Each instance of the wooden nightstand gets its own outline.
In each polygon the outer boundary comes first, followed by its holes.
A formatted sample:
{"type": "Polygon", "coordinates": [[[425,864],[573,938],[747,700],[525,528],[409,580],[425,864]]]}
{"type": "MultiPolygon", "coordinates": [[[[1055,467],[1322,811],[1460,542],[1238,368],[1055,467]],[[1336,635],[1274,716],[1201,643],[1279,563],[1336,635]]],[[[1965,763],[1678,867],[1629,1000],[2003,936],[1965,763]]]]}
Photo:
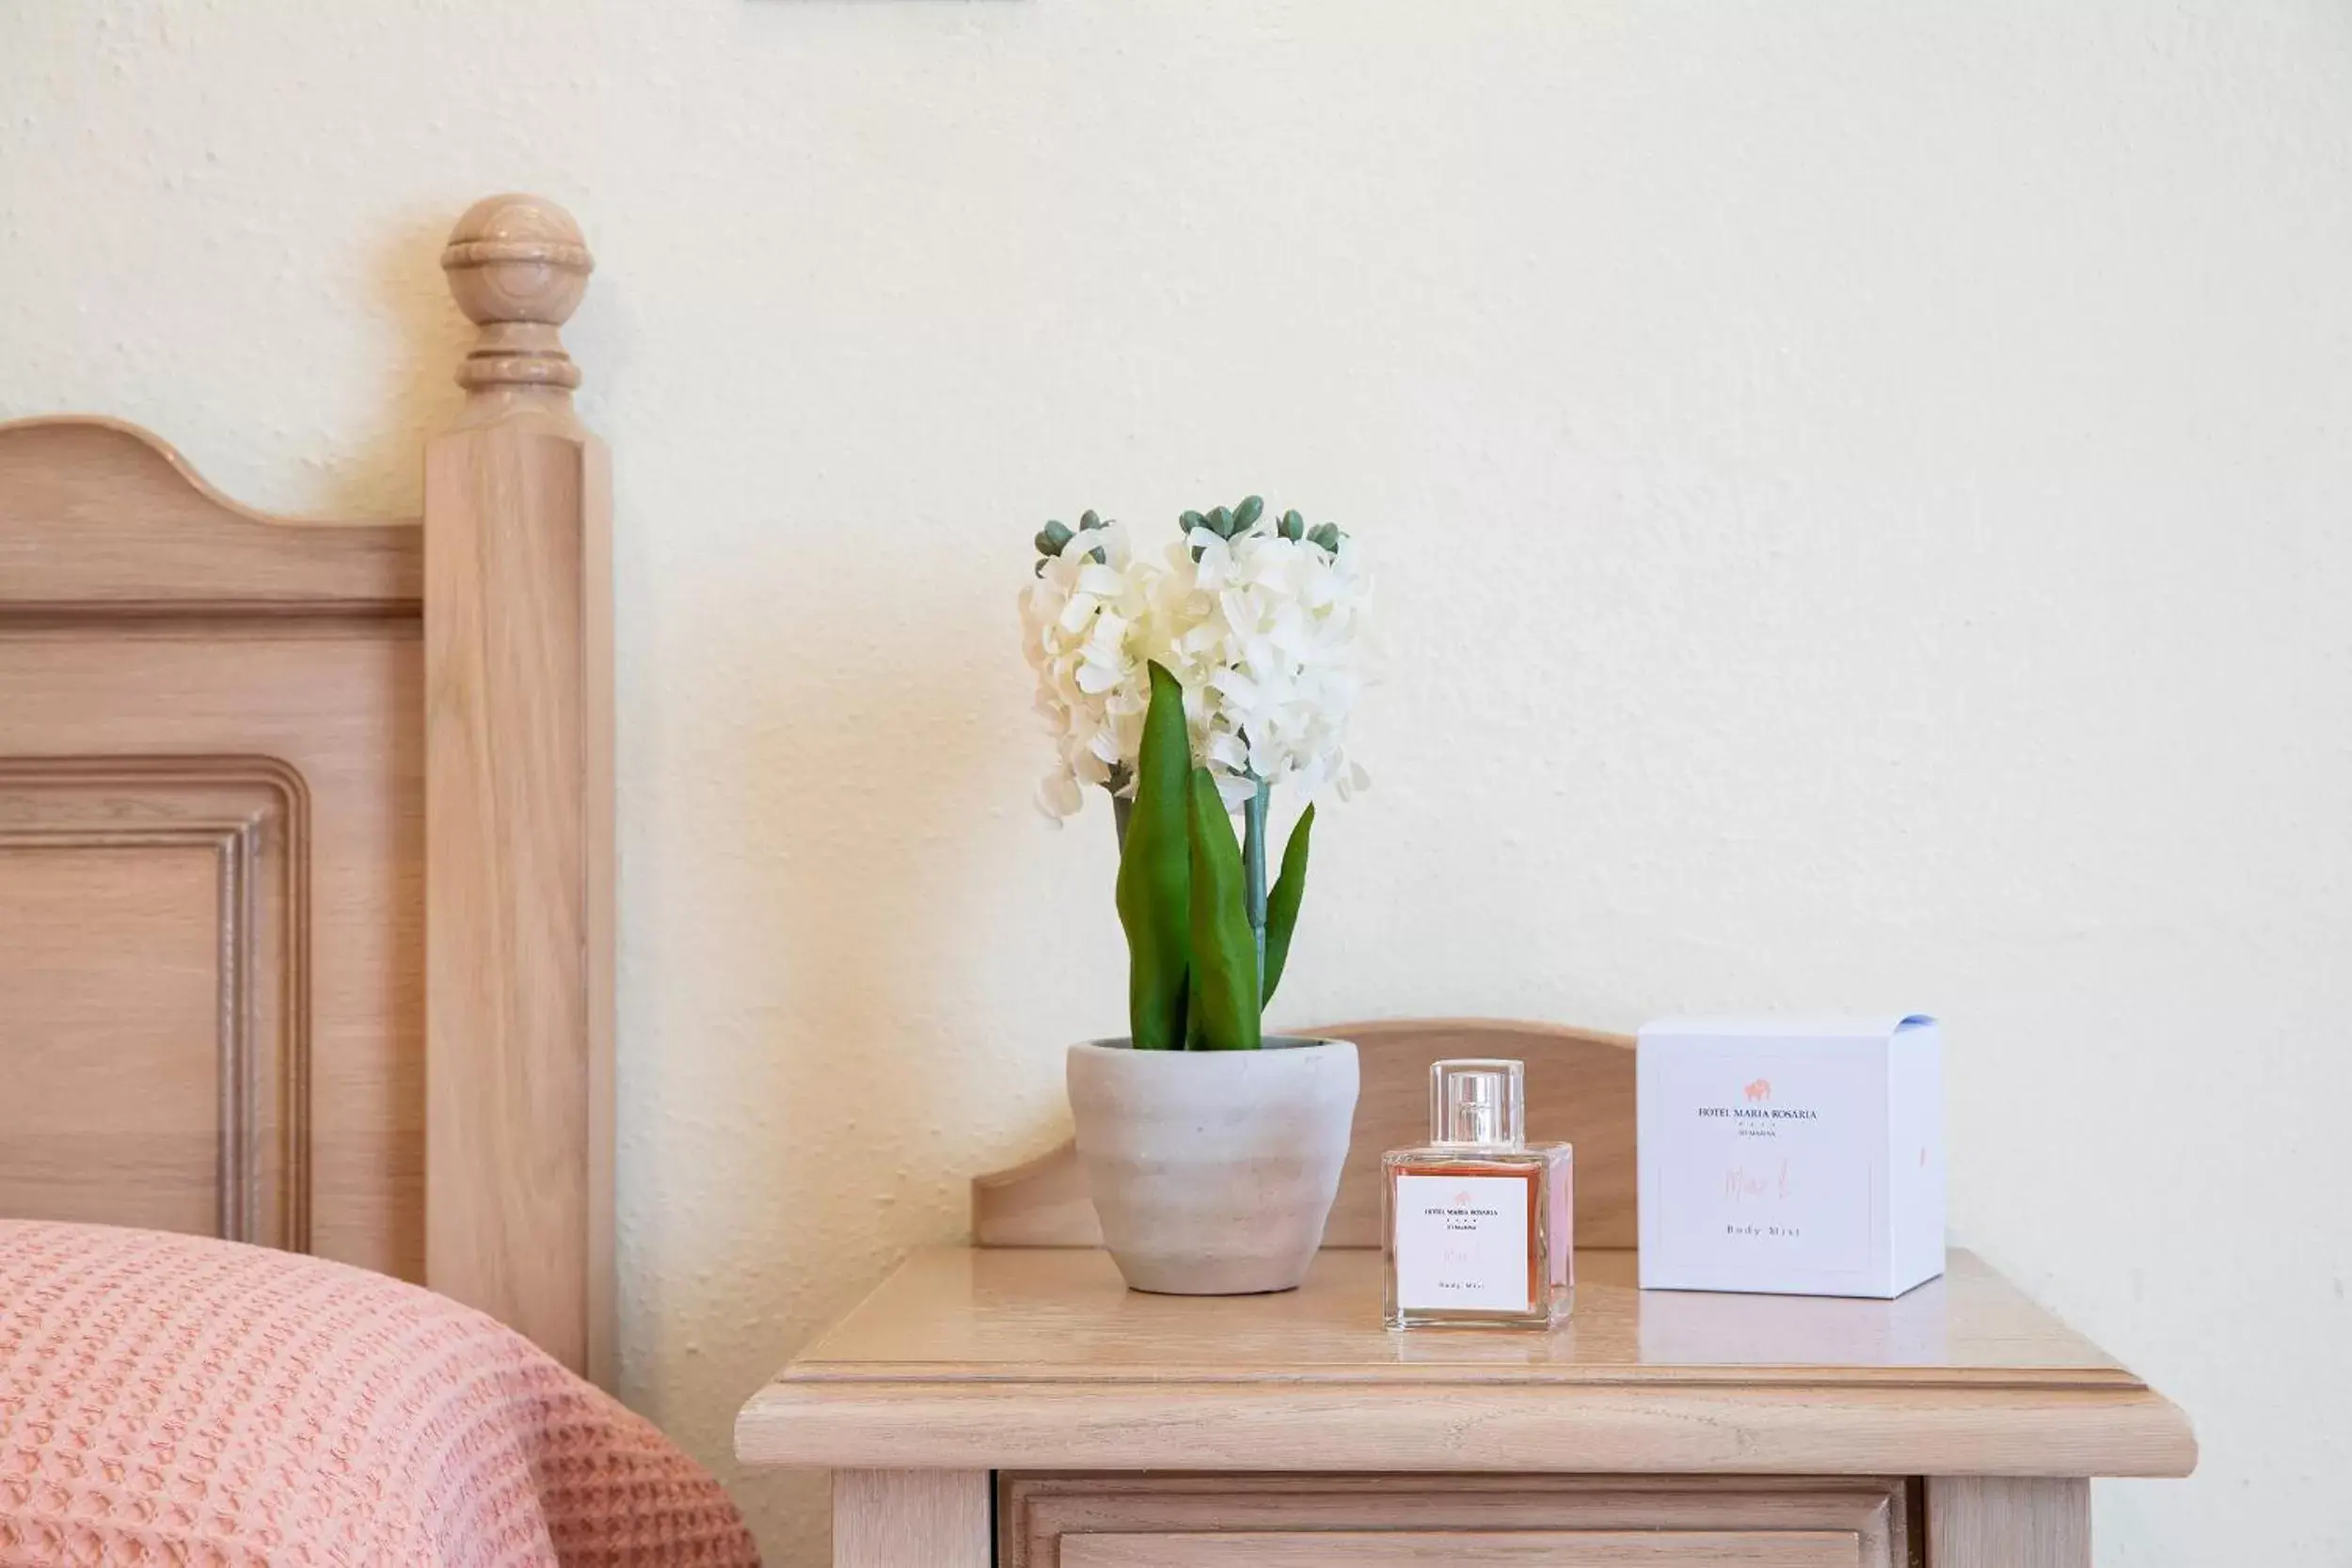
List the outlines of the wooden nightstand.
{"type": "MultiPolygon", "coordinates": [[[[1327,1247],[1302,1291],[1277,1296],[1185,1299],[1127,1292],[1105,1255],[1082,1247],[980,1247],[920,1251],[745,1404],[736,1438],[744,1464],[833,1470],[836,1568],[1405,1568],[1406,1564],[1536,1568],[2081,1568],[2089,1562],[2089,1476],[2185,1476],[2197,1451],[2183,1413],[1963,1251],[1945,1277],[1896,1301],[1639,1292],[1629,1249],[1581,1251],[1576,1316],[1558,1332],[1383,1330],[1377,1251],[1327,1247]]],[[[1490,1025],[1412,1025],[1346,1032],[1366,1045],[1366,1093],[1348,1184],[1397,1137],[1398,1089],[1440,1054],[1523,1055],[1539,1083],[1533,1103],[1581,1109],[1540,1132],[1580,1142],[1580,1231],[1614,1239],[1630,1222],[1630,1172],[1593,1168],[1630,1146],[1629,1053],[1613,1037],[1490,1025]],[[1542,1077],[1583,1088],[1577,1099],[1543,1097],[1542,1077]]],[[[1052,1159],[983,1187],[980,1237],[1074,1224],[1067,1161],[1052,1159]]],[[[1344,1189],[1335,1237],[1360,1213],[1362,1195],[1344,1189]]]]}

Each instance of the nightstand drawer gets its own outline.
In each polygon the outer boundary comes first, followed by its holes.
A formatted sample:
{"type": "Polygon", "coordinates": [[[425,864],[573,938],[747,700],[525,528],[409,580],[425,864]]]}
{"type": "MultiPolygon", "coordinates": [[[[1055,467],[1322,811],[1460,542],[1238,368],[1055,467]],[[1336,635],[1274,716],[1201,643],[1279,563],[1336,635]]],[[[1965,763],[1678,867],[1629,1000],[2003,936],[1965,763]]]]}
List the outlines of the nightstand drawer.
{"type": "Polygon", "coordinates": [[[1853,1531],[1380,1531],[1074,1534],[1060,1541],[1060,1568],[1863,1568],[1862,1538],[1853,1531]]]}
{"type": "Polygon", "coordinates": [[[1575,1476],[1065,1475],[1007,1474],[999,1481],[999,1563],[1006,1568],[1901,1568],[1911,1561],[1912,1489],[1898,1480],[1575,1476]]]}

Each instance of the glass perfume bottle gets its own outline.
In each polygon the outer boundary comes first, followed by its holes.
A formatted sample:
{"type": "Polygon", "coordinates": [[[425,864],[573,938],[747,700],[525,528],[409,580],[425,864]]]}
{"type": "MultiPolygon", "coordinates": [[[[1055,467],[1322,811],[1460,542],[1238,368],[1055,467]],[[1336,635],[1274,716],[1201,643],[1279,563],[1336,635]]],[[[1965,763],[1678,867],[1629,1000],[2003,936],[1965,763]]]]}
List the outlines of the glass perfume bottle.
{"type": "Polygon", "coordinates": [[[1432,1136],[1429,1146],[1391,1151],[1383,1156],[1386,1323],[1389,1327],[1482,1326],[1549,1328],[1566,1319],[1573,1306],[1573,1150],[1568,1143],[1527,1143],[1524,1138],[1524,1064],[1517,1060],[1460,1059],[1436,1062],[1432,1070],[1432,1136]]]}

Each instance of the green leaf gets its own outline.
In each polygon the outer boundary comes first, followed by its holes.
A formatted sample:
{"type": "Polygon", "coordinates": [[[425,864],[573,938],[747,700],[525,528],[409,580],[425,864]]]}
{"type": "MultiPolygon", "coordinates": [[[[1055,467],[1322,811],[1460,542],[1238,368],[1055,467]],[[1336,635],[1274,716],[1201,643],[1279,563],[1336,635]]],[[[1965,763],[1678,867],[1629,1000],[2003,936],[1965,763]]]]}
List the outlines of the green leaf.
{"type": "Polygon", "coordinates": [[[1267,908],[1265,972],[1262,1005],[1270,1004],[1281,977],[1303,897],[1309,861],[1311,833],[1315,809],[1311,803],[1295,825],[1286,846],[1278,879],[1269,896],[1267,908]]]}
{"type": "Polygon", "coordinates": [[[1236,533],[1246,531],[1256,523],[1263,512],[1264,504],[1262,496],[1252,495],[1246,498],[1234,510],[1233,516],[1236,533]]]}
{"type": "Polygon", "coordinates": [[[1186,511],[1180,515],[1180,525],[1188,533],[1194,530],[1207,527],[1207,518],[1199,511],[1186,511]]]}
{"type": "Polygon", "coordinates": [[[1179,682],[1155,661],[1150,665],[1151,697],[1136,767],[1137,785],[1123,843],[1117,884],[1117,906],[1130,948],[1130,1032],[1137,1050],[1176,1050],[1185,1044],[1190,942],[1191,856],[1187,820],[1190,746],[1179,682]]]}
{"type": "Polygon", "coordinates": [[[1262,1045],[1255,938],[1244,907],[1244,865],[1232,821],[1211,773],[1202,767],[1191,770],[1189,795],[1191,843],[1190,933],[1193,962],[1192,1005],[1198,1019],[1198,1049],[1255,1051],[1262,1045]]]}
{"type": "Polygon", "coordinates": [[[1305,535],[1305,522],[1302,515],[1296,509],[1285,511],[1279,522],[1278,529],[1282,537],[1295,541],[1303,539],[1305,535]]]}

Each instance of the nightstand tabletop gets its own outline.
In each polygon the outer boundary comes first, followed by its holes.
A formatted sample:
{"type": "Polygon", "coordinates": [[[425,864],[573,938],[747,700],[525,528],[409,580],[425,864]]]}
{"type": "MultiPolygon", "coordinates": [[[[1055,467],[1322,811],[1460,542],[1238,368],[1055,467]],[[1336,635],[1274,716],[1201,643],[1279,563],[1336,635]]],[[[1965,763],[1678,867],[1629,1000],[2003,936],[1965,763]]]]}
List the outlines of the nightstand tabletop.
{"type": "Polygon", "coordinates": [[[1299,1291],[1248,1297],[1157,1297],[1126,1291],[1107,1255],[1088,1249],[948,1248],[920,1250],[752,1399],[739,1418],[738,1451],[748,1464],[817,1466],[1092,1465],[1248,1469],[1632,1469],[1770,1472],[2178,1475],[2193,1466],[2195,1447],[2185,1417],[2122,1367],[1965,1251],[1951,1253],[1947,1275],[1893,1301],[1637,1291],[1632,1252],[1580,1252],[1575,1316],[1556,1331],[1383,1329],[1380,1254],[1327,1249],[1299,1291]]]}

